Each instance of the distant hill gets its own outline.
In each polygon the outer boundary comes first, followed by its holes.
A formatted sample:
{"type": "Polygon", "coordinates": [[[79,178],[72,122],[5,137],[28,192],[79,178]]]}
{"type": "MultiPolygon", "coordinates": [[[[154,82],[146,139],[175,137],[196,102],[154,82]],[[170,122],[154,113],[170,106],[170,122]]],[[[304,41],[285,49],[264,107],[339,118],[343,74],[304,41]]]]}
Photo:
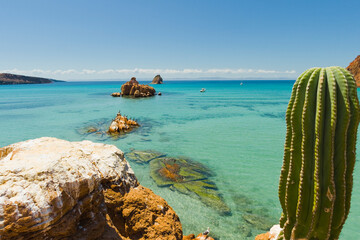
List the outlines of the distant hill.
{"type": "Polygon", "coordinates": [[[47,83],[60,82],[64,82],[62,81],[44,78],[36,77],[32,77],[28,76],[18,75],[7,73],[0,73],[0,85],[5,85],[24,84],[40,84],[47,83]]]}
{"type": "Polygon", "coordinates": [[[356,81],[357,86],[360,87],[360,55],[358,55],[353,62],[351,62],[347,68],[347,70],[351,72],[354,76],[354,78],[356,81]]]}

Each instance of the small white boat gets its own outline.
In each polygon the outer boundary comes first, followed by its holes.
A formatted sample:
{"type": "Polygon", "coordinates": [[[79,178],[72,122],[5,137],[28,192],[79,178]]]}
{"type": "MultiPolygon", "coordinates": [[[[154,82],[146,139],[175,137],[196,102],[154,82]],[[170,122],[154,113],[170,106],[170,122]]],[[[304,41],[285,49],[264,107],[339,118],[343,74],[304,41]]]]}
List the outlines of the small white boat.
{"type": "Polygon", "coordinates": [[[243,82],[241,82],[240,85],[243,85],[243,82]]]}
{"type": "Polygon", "coordinates": [[[205,92],[206,90],[207,89],[203,88],[199,91],[201,92],[205,92]]]}

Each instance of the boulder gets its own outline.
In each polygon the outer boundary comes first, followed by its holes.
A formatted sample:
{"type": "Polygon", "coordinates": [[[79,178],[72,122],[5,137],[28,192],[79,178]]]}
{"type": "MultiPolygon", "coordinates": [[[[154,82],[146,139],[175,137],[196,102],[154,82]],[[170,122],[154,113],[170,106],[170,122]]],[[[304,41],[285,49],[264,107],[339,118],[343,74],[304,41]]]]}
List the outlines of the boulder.
{"type": "Polygon", "coordinates": [[[115,92],[111,94],[111,96],[116,97],[120,97],[121,95],[121,93],[119,92],[115,92]]]}
{"type": "Polygon", "coordinates": [[[162,84],[163,82],[163,80],[161,76],[160,75],[156,75],[153,79],[151,83],[152,84],[162,84]]]}
{"type": "Polygon", "coordinates": [[[108,191],[105,195],[106,202],[111,214],[109,215],[114,219],[119,219],[124,221],[113,221],[114,224],[120,232],[122,236],[131,238],[132,239],[144,239],[167,239],[171,240],[182,239],[182,228],[179,218],[173,210],[164,199],[154,194],[151,190],[141,186],[131,189],[123,198],[117,191],[108,191]]]}
{"type": "Polygon", "coordinates": [[[358,55],[354,61],[350,63],[348,67],[347,66],[347,70],[351,72],[353,75],[357,85],[357,87],[360,87],[360,55],[358,55]]]}
{"type": "Polygon", "coordinates": [[[87,141],[77,142],[70,142],[53,138],[40,138],[14,144],[0,149],[0,235],[2,240],[13,239],[156,239],[154,235],[162,239],[182,239],[182,233],[181,224],[176,214],[166,202],[150,190],[139,185],[134,173],[124,157],[124,153],[114,146],[87,141]]]}
{"type": "Polygon", "coordinates": [[[132,79],[121,86],[121,91],[120,95],[123,96],[145,97],[154,96],[155,94],[155,90],[153,87],[146,85],[140,85],[134,76],[132,79]]]}

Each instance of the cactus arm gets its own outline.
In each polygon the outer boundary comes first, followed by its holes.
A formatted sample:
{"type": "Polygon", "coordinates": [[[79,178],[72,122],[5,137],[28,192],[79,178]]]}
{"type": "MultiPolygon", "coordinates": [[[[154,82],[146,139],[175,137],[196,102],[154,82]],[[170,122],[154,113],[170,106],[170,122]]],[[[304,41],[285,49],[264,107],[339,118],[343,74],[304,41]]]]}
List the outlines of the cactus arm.
{"type": "Polygon", "coordinates": [[[346,157],[347,133],[349,125],[350,117],[349,95],[348,90],[348,86],[347,81],[343,73],[337,68],[333,67],[331,69],[337,81],[337,118],[336,129],[335,136],[336,134],[334,149],[334,180],[336,184],[336,195],[334,205],[334,209],[336,209],[333,214],[333,218],[332,222],[330,239],[337,239],[332,236],[339,236],[345,217],[345,212],[346,184],[345,180],[346,176],[347,161],[346,157]]]}
{"type": "Polygon", "coordinates": [[[291,143],[290,156],[289,171],[287,179],[286,192],[285,198],[286,212],[287,219],[284,225],[284,239],[290,239],[292,229],[295,223],[296,217],[296,211],[298,196],[298,188],[301,166],[301,141],[300,141],[302,132],[301,128],[301,124],[302,108],[305,98],[305,92],[301,90],[307,85],[308,80],[315,68],[308,71],[299,81],[296,95],[291,114],[291,120],[292,130],[291,143]]]}
{"type": "Polygon", "coordinates": [[[282,209],[284,210],[280,219],[280,226],[283,227],[286,220],[285,202],[286,184],[288,174],[289,170],[290,154],[291,142],[292,128],[290,123],[291,117],[291,113],[292,109],[295,99],[297,90],[298,82],[309,70],[308,70],[303,73],[303,74],[299,76],[298,81],[295,82],[293,88],[288,107],[286,113],[286,121],[287,127],[285,143],[284,152],[283,165],[281,171],[279,185],[279,198],[282,209]]]}
{"type": "MultiPolygon", "coordinates": [[[[344,198],[340,200],[343,201],[345,206],[345,209],[340,222],[339,218],[337,224],[333,224],[333,227],[330,238],[338,239],[344,223],[349,213],[351,196],[353,181],[352,183],[353,178],[352,174],[354,169],[355,160],[356,142],[357,134],[356,134],[358,126],[359,120],[359,104],[357,96],[356,86],[355,81],[352,76],[349,72],[342,68],[336,69],[342,73],[344,77],[348,87],[349,109],[350,114],[349,123],[347,131],[347,136],[345,148],[345,152],[346,168],[344,174],[344,183],[345,191],[344,198]]],[[[334,219],[336,219],[335,214],[334,215],[334,219]]]]}
{"type": "Polygon", "coordinates": [[[348,215],[350,208],[350,202],[352,190],[353,182],[353,175],[352,175],[354,168],[355,163],[355,159],[357,132],[359,122],[360,118],[360,109],[359,102],[357,97],[356,84],[354,79],[350,73],[344,69],[340,69],[344,74],[348,80],[350,100],[350,107],[352,111],[348,132],[349,132],[348,136],[347,153],[347,159],[348,167],[347,165],[346,184],[347,187],[346,192],[347,193],[346,200],[346,216],[348,215]]]}
{"type": "Polygon", "coordinates": [[[316,230],[316,238],[321,239],[329,239],[335,196],[334,169],[333,163],[334,153],[334,142],[336,123],[336,114],[337,110],[336,105],[336,89],[335,78],[332,72],[329,68],[326,68],[327,78],[327,89],[328,93],[326,97],[325,121],[324,136],[324,147],[325,145],[321,167],[322,171],[320,172],[321,190],[320,211],[318,224],[315,226],[316,230]]]}
{"type": "Polygon", "coordinates": [[[321,71],[317,88],[316,110],[315,125],[315,133],[314,156],[314,176],[313,174],[314,182],[314,193],[312,215],[311,224],[307,239],[310,239],[310,236],[314,235],[314,226],[316,226],[318,222],[320,198],[321,191],[320,187],[321,181],[320,183],[321,161],[323,158],[324,145],[323,142],[324,141],[323,134],[324,136],[325,109],[326,87],[327,83],[326,72],[324,68],[321,71]]]}
{"type": "Polygon", "coordinates": [[[313,199],[314,183],[313,179],[314,161],[313,162],[314,154],[314,145],[315,111],[316,105],[315,105],[318,80],[321,69],[317,68],[311,75],[306,87],[305,100],[302,111],[302,124],[301,161],[301,166],[299,188],[299,194],[296,212],[296,223],[294,226],[292,236],[297,239],[306,237],[311,223],[313,199]]]}

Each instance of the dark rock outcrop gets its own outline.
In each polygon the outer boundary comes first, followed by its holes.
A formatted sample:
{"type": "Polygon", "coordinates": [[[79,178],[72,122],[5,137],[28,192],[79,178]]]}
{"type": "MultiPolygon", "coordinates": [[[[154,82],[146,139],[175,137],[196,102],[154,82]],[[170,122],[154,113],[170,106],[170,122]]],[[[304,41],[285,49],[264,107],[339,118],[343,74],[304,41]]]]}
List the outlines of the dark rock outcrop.
{"type": "Polygon", "coordinates": [[[136,240],[151,239],[182,240],[182,229],[179,218],[165,200],[155,194],[150,190],[139,185],[134,173],[124,157],[123,152],[114,146],[87,141],[79,142],[70,142],[53,138],[41,138],[14,144],[0,149],[0,207],[1,211],[0,226],[0,235],[2,240],[29,239],[79,239],[90,240],[101,239],[136,240]]]}
{"type": "Polygon", "coordinates": [[[163,82],[163,80],[161,76],[160,75],[156,75],[153,79],[151,83],[152,84],[162,84],[163,82]]]}
{"type": "Polygon", "coordinates": [[[128,96],[141,97],[145,97],[154,96],[155,94],[155,89],[152,87],[148,85],[145,85],[139,84],[135,77],[134,77],[129,81],[127,82],[121,86],[121,96],[128,96]]]}
{"type": "Polygon", "coordinates": [[[36,84],[51,83],[57,81],[55,80],[45,78],[35,77],[11,74],[7,73],[0,73],[0,85],[6,85],[25,84],[36,84]]]}
{"type": "Polygon", "coordinates": [[[347,66],[347,70],[351,72],[353,75],[356,82],[357,87],[360,87],[360,55],[358,55],[354,61],[350,63],[348,67],[347,66]]]}

